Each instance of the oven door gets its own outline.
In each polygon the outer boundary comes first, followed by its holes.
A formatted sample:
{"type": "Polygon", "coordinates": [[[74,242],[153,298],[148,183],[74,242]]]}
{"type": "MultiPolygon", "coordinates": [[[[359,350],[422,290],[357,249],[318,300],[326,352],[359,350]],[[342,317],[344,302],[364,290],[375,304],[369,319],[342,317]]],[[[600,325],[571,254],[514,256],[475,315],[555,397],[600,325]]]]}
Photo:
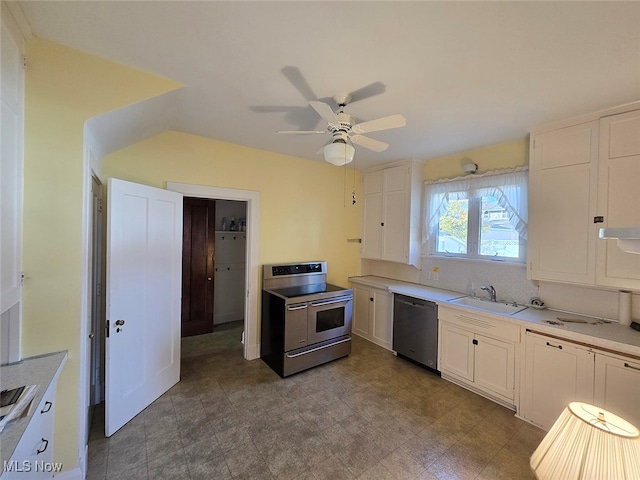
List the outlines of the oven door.
{"type": "Polygon", "coordinates": [[[309,345],[326,340],[341,336],[348,335],[351,333],[351,328],[353,309],[353,296],[342,296],[327,299],[309,302],[308,323],[307,339],[309,345]]]}

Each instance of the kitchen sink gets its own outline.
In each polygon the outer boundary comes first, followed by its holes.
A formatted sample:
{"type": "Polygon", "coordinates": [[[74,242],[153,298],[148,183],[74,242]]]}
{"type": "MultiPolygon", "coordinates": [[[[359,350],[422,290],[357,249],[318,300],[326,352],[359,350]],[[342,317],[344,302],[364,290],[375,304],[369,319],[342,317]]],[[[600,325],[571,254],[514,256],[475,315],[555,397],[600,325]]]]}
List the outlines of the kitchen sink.
{"type": "Polygon", "coordinates": [[[462,297],[448,301],[450,303],[476,309],[488,312],[507,315],[511,315],[521,311],[527,308],[526,306],[516,306],[502,302],[494,302],[487,300],[471,297],[462,297]]]}

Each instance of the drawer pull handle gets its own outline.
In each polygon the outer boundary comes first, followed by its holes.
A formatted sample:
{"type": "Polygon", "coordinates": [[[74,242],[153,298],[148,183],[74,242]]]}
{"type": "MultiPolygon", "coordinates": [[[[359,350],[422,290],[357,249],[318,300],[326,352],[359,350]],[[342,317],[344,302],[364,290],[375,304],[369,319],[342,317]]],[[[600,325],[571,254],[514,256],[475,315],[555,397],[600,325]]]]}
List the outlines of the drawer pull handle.
{"type": "Polygon", "coordinates": [[[46,401],[45,404],[44,408],[42,409],[40,413],[42,414],[46,413],[50,411],[53,405],[53,403],[49,401],[46,401]]]}
{"type": "Polygon", "coordinates": [[[38,455],[45,452],[46,451],[48,447],[49,441],[43,438],[42,437],[42,441],[44,444],[44,448],[40,449],[39,448],[36,452],[38,455]]]}
{"type": "Polygon", "coordinates": [[[624,365],[625,368],[629,368],[631,369],[640,371],[640,368],[636,367],[625,362],[624,365]]]}
{"type": "Polygon", "coordinates": [[[562,345],[554,345],[549,342],[546,342],[547,347],[548,346],[562,350],[562,345]]]}

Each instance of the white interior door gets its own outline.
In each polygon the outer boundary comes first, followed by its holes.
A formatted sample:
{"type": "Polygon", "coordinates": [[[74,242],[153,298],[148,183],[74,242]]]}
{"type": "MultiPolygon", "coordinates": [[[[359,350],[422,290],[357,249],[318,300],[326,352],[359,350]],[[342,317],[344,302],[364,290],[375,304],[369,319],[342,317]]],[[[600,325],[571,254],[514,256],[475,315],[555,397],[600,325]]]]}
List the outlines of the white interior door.
{"type": "Polygon", "coordinates": [[[106,405],[105,434],[110,436],[180,380],[180,352],[181,278],[183,211],[181,194],[115,179],[108,179],[107,270],[106,309],[107,327],[106,350],[106,405]]]}

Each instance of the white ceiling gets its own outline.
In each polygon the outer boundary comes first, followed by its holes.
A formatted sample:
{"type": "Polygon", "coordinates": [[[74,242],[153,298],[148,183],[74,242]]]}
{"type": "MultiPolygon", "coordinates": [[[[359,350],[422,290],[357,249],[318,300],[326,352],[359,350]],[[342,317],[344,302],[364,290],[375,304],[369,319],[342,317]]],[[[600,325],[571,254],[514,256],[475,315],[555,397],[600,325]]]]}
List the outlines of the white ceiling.
{"type": "Polygon", "coordinates": [[[387,151],[377,154],[356,145],[356,168],[407,158],[427,159],[482,146],[524,138],[530,126],[640,99],[640,2],[367,2],[176,1],[52,2],[24,1],[19,3],[35,35],[126,65],[173,79],[189,86],[181,96],[181,113],[173,128],[225,141],[320,161],[317,150],[329,139],[329,135],[295,136],[276,135],[276,130],[322,129],[326,126],[307,103],[311,96],[321,99],[381,82],[386,92],[349,105],[346,110],[362,122],[399,112],[407,118],[407,127],[368,135],[391,145],[387,151]],[[289,81],[298,71],[312,90],[304,93],[301,81],[289,81]]]}

